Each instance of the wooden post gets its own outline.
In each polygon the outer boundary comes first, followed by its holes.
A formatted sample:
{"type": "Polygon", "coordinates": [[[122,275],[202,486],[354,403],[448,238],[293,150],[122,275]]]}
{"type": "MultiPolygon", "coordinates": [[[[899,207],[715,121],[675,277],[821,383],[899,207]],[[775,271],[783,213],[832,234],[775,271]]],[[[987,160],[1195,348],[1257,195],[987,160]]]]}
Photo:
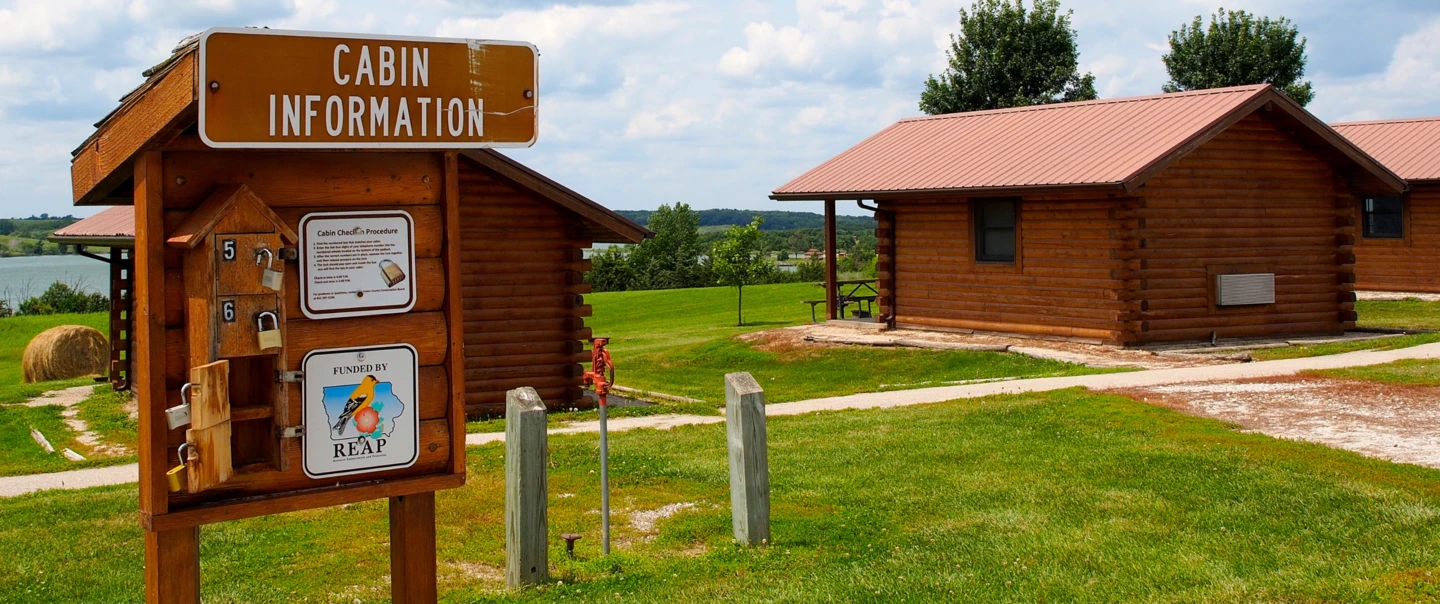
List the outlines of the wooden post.
{"type": "Polygon", "coordinates": [[[826,295],[827,320],[835,320],[839,318],[837,283],[837,245],[836,222],[836,200],[825,200],[825,210],[824,227],[826,295]]]}
{"type": "Polygon", "coordinates": [[[153,604],[179,604],[200,603],[199,527],[190,527],[165,531],[144,530],[145,578],[146,602],[153,604]]]}
{"type": "Polygon", "coordinates": [[[750,373],[729,373],[725,377],[726,413],[732,510],[732,526],[735,539],[750,546],[770,542],[769,487],[768,462],[765,421],[765,407],[763,390],[750,373]]]}
{"type": "Polygon", "coordinates": [[[433,491],[389,498],[392,602],[396,604],[429,604],[437,601],[436,564],[435,500],[433,491]]]}
{"type": "Polygon", "coordinates": [[[508,391],[506,395],[505,512],[506,558],[506,584],[511,588],[542,583],[548,579],[547,469],[548,447],[547,443],[545,405],[534,388],[525,387],[508,391]]]}

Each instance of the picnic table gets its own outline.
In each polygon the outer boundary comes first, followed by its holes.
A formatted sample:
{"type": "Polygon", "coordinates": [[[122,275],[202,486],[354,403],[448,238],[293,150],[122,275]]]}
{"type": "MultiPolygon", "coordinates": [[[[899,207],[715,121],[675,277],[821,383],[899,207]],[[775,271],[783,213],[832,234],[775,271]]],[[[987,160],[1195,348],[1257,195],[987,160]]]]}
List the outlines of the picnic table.
{"type": "MultiPolygon", "coordinates": [[[[851,315],[856,318],[869,318],[873,316],[873,305],[878,297],[878,291],[876,287],[877,279],[852,279],[835,282],[838,318],[845,318],[845,308],[852,305],[856,306],[851,315]],[[849,292],[844,291],[848,286],[849,292]]],[[[825,299],[803,301],[811,306],[812,322],[819,322],[815,315],[815,307],[826,302],[825,299]]],[[[826,283],[814,283],[814,285],[822,288],[826,287],[826,283]]]]}

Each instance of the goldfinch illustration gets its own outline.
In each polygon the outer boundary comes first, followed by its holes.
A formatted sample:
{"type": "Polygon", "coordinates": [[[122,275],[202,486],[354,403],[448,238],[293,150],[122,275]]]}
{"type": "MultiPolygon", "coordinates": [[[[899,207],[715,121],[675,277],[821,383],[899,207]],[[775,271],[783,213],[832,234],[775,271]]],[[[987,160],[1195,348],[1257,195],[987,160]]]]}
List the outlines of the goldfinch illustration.
{"type": "Polygon", "coordinates": [[[338,435],[343,435],[348,424],[354,415],[368,408],[375,398],[375,388],[379,380],[372,375],[366,375],[349,396],[338,422],[333,426],[338,435]]]}

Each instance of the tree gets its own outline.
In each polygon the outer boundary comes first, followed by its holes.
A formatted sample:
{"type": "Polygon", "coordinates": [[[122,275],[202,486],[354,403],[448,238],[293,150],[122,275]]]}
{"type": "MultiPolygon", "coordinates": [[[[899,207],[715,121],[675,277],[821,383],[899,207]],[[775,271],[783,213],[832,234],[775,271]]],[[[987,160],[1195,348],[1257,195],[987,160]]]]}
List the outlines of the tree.
{"type": "Polygon", "coordinates": [[[1059,0],[1034,0],[1028,11],[1023,0],[977,0],[968,11],[960,9],[960,34],[951,36],[951,48],[947,51],[948,69],[938,76],[932,75],[927,79],[919,104],[921,110],[930,115],[1095,99],[1094,77],[1089,73],[1079,74],[1076,34],[1070,23],[1071,12],[1059,13],[1059,0]]]}
{"type": "Polygon", "coordinates": [[[628,289],[634,277],[633,271],[629,263],[627,249],[619,245],[593,251],[590,257],[592,265],[586,276],[587,281],[595,292],[624,291],[628,289]]]}
{"type": "Polygon", "coordinates": [[[662,289],[707,286],[710,281],[705,274],[699,261],[702,251],[698,226],[700,216],[685,203],[677,203],[673,206],[663,205],[649,216],[648,226],[656,236],[643,242],[629,253],[629,264],[633,274],[629,289],[662,289]]]}
{"type": "Polygon", "coordinates": [[[15,228],[13,221],[8,219],[0,219],[0,235],[8,235],[14,232],[15,228]]]}
{"type": "Polygon", "coordinates": [[[1244,10],[1228,11],[1222,8],[1211,16],[1208,28],[1202,28],[1202,16],[1196,16],[1192,22],[1169,35],[1170,51],[1162,57],[1171,80],[1162,86],[1164,92],[1172,92],[1257,84],[1271,84],[1303,106],[1313,99],[1314,93],[1310,81],[1301,82],[1307,60],[1305,53],[1306,38],[1299,37],[1297,28],[1287,19],[1258,18],[1244,10]]]}
{"type": "Polygon", "coordinates": [[[737,325],[743,325],[743,286],[759,283],[773,269],[767,258],[759,251],[760,229],[763,219],[757,217],[748,225],[743,227],[737,226],[731,227],[726,233],[725,238],[715,244],[711,249],[710,260],[719,285],[737,287],[737,325]]]}

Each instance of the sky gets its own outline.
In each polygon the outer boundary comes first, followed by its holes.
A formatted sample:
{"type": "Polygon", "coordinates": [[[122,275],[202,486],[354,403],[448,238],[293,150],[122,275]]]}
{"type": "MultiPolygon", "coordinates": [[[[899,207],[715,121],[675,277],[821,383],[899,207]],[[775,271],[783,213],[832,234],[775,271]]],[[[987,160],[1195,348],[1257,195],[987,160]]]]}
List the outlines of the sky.
{"type": "MultiPolygon", "coordinates": [[[[179,39],[213,26],[264,26],[287,29],[529,41],[540,49],[540,133],[535,147],[504,152],[612,209],[649,209],[682,201],[694,207],[819,211],[818,203],[768,201],[767,193],[900,118],[918,115],[917,100],[927,75],[943,71],[950,34],[958,29],[958,10],[972,0],[779,0],[544,3],[514,0],[453,2],[434,0],[407,2],[316,0],[35,0],[0,2],[0,216],[91,214],[98,208],[71,208],[69,156],[124,94],[143,81],[141,71],[167,57],[179,39]]],[[[1229,0],[1224,6],[1293,20],[1308,40],[1308,75],[1317,93],[1309,109],[1326,122],[1440,115],[1440,3],[1433,0],[1229,0]]],[[[1220,6],[1217,0],[1062,0],[1078,33],[1081,69],[1093,73],[1102,99],[1157,93],[1167,78],[1161,58],[1169,31],[1220,6]]],[[[841,213],[863,213],[843,203],[841,213]]]]}

